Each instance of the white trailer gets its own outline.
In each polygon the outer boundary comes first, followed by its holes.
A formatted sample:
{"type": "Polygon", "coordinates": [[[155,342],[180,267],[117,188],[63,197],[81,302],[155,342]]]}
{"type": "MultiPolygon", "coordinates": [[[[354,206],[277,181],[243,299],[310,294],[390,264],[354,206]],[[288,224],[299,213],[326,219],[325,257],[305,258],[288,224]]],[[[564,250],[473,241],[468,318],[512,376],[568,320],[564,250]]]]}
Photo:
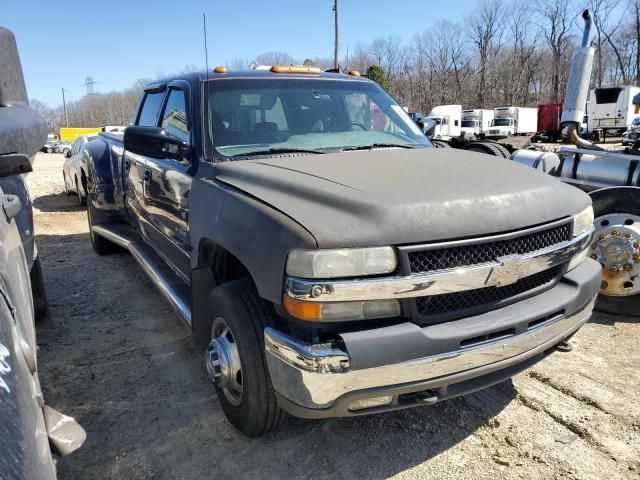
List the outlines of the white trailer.
{"type": "Polygon", "coordinates": [[[590,99],[588,103],[588,123],[589,131],[600,129],[611,132],[616,131],[619,133],[629,128],[634,119],[640,117],[640,105],[633,105],[633,97],[640,93],[640,87],[628,86],[617,86],[619,87],[597,88],[590,90],[590,99]]]}
{"type": "Polygon", "coordinates": [[[462,135],[468,138],[473,137],[481,137],[487,133],[494,117],[494,110],[484,109],[471,109],[462,111],[461,134],[462,135]]]}
{"type": "Polygon", "coordinates": [[[536,133],[537,129],[538,108],[512,107],[501,107],[494,110],[494,118],[488,131],[485,137],[494,138],[504,138],[516,135],[532,135],[536,133]]]}
{"type": "Polygon", "coordinates": [[[428,116],[436,122],[433,138],[438,139],[448,140],[454,137],[458,137],[461,135],[462,105],[441,105],[433,108],[428,116]]]}

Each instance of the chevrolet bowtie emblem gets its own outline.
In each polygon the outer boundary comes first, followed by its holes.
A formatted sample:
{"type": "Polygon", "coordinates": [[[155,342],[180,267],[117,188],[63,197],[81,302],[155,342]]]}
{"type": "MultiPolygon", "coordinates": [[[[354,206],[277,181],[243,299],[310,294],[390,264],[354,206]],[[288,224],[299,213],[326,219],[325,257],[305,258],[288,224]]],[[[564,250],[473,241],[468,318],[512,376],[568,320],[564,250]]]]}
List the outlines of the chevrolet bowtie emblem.
{"type": "Polygon", "coordinates": [[[487,279],[487,284],[495,286],[504,286],[513,284],[521,278],[523,271],[523,266],[520,257],[516,255],[500,257],[498,259],[500,264],[492,268],[487,279]]]}

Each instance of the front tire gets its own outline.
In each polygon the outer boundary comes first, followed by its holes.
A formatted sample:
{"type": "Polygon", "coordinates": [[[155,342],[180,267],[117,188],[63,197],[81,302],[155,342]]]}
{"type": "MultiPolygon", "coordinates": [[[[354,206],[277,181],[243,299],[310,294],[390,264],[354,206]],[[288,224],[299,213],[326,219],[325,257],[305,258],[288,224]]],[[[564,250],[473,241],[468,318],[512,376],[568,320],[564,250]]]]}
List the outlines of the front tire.
{"type": "Polygon", "coordinates": [[[234,427],[249,437],[257,437],[276,429],[284,420],[285,414],[278,406],[267,368],[264,350],[264,329],[273,324],[273,312],[271,306],[260,298],[252,282],[247,279],[240,279],[223,284],[213,290],[209,299],[212,338],[206,354],[207,370],[216,390],[219,402],[227,418],[234,427]]]}
{"type": "Polygon", "coordinates": [[[30,274],[30,278],[34,309],[34,316],[36,321],[44,320],[47,316],[47,298],[39,256],[34,259],[30,274]]]}
{"type": "Polygon", "coordinates": [[[63,178],[65,193],[68,197],[69,196],[71,195],[71,191],[69,189],[66,175],[63,171],[63,178]]]}
{"type": "Polygon", "coordinates": [[[75,182],[76,190],[78,198],[79,204],[80,206],[84,206],[87,204],[87,200],[85,196],[82,195],[77,177],[76,176],[75,182]]]}

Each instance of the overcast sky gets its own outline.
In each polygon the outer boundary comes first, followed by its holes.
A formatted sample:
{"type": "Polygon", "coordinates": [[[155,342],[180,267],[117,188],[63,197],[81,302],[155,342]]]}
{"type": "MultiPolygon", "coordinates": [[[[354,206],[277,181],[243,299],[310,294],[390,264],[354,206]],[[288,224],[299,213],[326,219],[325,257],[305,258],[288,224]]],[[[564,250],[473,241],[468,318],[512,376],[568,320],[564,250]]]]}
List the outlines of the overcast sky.
{"type": "MultiPolygon", "coordinates": [[[[65,88],[69,100],[79,99],[86,91],[84,84],[86,76],[92,76],[96,82],[95,90],[104,92],[126,88],[138,79],[154,77],[159,73],[174,73],[189,65],[204,66],[202,12],[207,16],[210,67],[234,58],[251,60],[265,51],[286,51],[295,58],[331,57],[333,53],[333,0],[291,0],[253,1],[187,0],[180,1],[152,0],[68,1],[12,0],[10,8],[5,9],[0,25],[15,31],[30,98],[47,102],[53,106],[61,103],[61,87],[65,88]]],[[[353,49],[359,43],[365,43],[377,36],[398,35],[408,39],[439,19],[459,20],[477,3],[471,0],[444,1],[418,0],[385,1],[381,0],[340,0],[341,28],[341,57],[347,48],[353,49]]]]}

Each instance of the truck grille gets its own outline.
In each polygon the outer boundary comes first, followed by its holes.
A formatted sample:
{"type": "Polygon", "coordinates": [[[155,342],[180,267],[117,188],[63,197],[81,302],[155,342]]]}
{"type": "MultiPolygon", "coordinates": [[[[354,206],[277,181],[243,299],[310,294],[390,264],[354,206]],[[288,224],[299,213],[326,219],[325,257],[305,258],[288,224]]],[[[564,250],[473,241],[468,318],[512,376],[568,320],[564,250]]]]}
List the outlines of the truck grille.
{"type": "Polygon", "coordinates": [[[570,222],[561,225],[508,239],[446,248],[409,252],[408,256],[411,273],[420,273],[448,269],[494,262],[500,257],[518,254],[522,255],[549,247],[570,240],[571,236],[570,222]]]}
{"type": "Polygon", "coordinates": [[[486,305],[494,305],[507,299],[521,295],[526,292],[548,286],[559,276],[564,266],[558,266],[523,278],[510,285],[499,287],[489,287],[466,291],[416,298],[416,305],[418,313],[422,316],[433,316],[460,311],[486,305]]]}

